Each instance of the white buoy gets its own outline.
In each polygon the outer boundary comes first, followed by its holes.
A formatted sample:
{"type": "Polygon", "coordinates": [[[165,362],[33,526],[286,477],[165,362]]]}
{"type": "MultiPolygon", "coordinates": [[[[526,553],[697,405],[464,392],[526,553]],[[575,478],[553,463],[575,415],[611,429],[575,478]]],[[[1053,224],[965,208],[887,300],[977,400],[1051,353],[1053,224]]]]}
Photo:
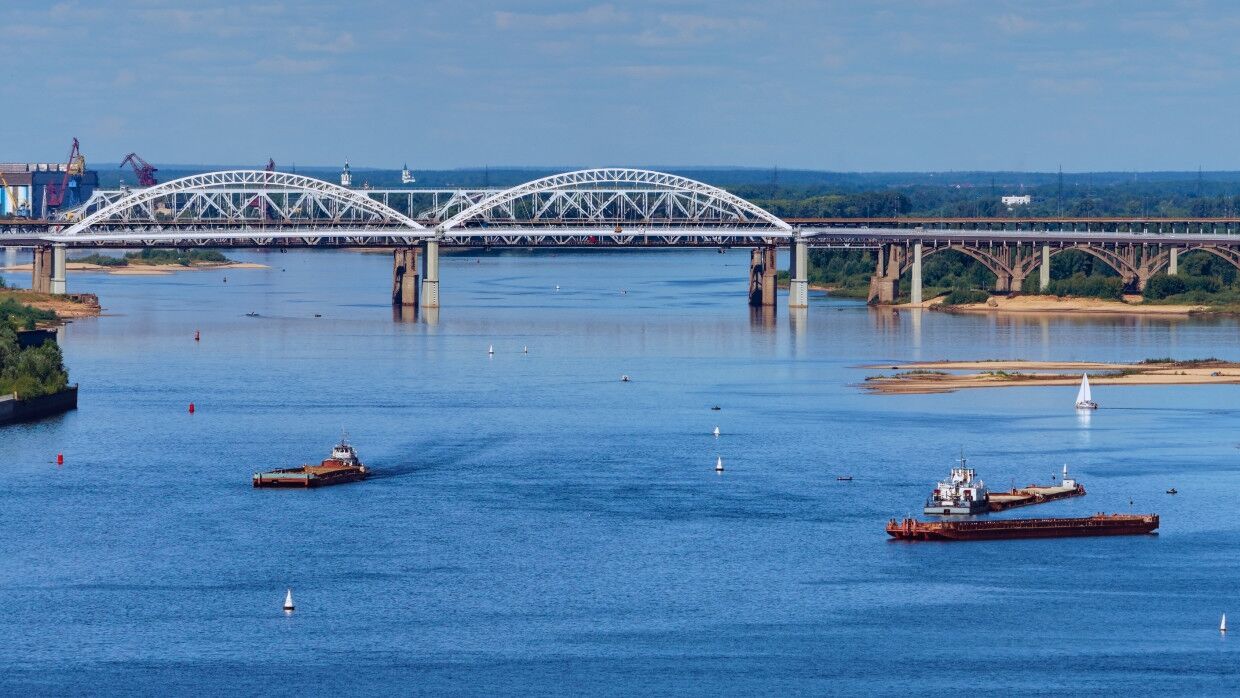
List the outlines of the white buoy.
{"type": "Polygon", "coordinates": [[[289,588],[286,593],[286,597],[283,606],[283,610],[287,613],[292,613],[295,608],[291,592],[291,588],[289,588]]]}
{"type": "Polygon", "coordinates": [[[720,436],[720,427],[716,426],[713,431],[713,435],[717,438],[720,436]]]}
{"type": "Polygon", "coordinates": [[[1220,633],[1226,633],[1227,631],[1226,615],[1227,614],[1223,613],[1221,619],[1219,629],[1220,633]]]}
{"type": "Polygon", "coordinates": [[[488,355],[492,355],[494,354],[494,350],[493,345],[489,345],[488,350],[488,355]]]}
{"type": "Polygon", "coordinates": [[[557,293],[560,289],[560,286],[558,285],[555,286],[555,290],[557,293]]]}
{"type": "Polygon", "coordinates": [[[719,456],[716,463],[715,470],[718,474],[724,471],[724,467],[723,465],[721,456],[719,456]]]}

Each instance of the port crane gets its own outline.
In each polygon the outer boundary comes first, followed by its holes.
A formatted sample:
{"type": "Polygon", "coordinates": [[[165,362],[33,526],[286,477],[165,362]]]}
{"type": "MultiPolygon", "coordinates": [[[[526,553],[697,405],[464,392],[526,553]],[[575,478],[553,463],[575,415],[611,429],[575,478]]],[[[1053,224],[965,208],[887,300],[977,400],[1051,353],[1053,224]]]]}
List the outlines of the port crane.
{"type": "Polygon", "coordinates": [[[17,217],[21,214],[18,210],[19,203],[16,194],[10,186],[7,180],[1,172],[0,175],[0,187],[3,187],[9,203],[9,209],[8,213],[10,217],[17,217]]]}
{"type": "Polygon", "coordinates": [[[156,168],[142,158],[135,152],[131,152],[121,162],[120,167],[123,168],[127,165],[131,165],[138,180],[138,186],[143,187],[155,186],[158,182],[155,176],[156,168]]]}
{"type": "Polygon", "coordinates": [[[61,207],[67,194],[70,177],[80,176],[85,170],[85,159],[80,150],[78,138],[73,137],[71,148],[62,179],[60,183],[50,183],[46,186],[45,195],[45,204],[48,209],[57,209],[61,207]]]}

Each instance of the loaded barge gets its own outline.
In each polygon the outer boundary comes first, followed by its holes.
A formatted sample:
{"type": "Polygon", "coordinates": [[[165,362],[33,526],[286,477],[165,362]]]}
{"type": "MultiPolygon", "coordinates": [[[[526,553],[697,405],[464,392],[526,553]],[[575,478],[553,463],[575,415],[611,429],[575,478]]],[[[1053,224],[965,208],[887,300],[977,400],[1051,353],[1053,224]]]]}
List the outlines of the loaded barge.
{"type": "Polygon", "coordinates": [[[318,465],[306,465],[296,468],[280,469],[252,474],[253,487],[286,487],[307,488],[346,483],[365,479],[368,473],[367,468],[359,461],[355,449],[343,439],[332,450],[331,455],[318,465]]]}
{"type": "Polygon", "coordinates": [[[1051,518],[925,522],[910,518],[899,521],[891,518],[886,527],[887,534],[898,540],[921,541],[955,541],[1093,536],[1136,535],[1153,533],[1159,526],[1158,514],[1098,514],[1088,517],[1078,518],[1051,518]]]}
{"type": "Polygon", "coordinates": [[[1008,492],[998,493],[992,492],[988,493],[988,503],[989,511],[994,512],[1002,511],[1007,509],[1043,503],[1059,499],[1086,495],[1086,491],[1082,484],[1068,477],[1067,464],[1063,468],[1063,477],[1060,485],[1045,486],[1032,484],[1023,488],[1014,488],[1008,492]]]}

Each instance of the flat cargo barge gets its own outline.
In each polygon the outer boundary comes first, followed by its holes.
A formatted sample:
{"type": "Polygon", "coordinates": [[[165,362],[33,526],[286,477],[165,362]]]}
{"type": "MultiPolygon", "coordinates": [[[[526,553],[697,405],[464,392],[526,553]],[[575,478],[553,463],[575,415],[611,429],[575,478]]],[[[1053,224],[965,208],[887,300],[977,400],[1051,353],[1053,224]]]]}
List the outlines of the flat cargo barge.
{"type": "Polygon", "coordinates": [[[330,458],[325,459],[318,465],[306,465],[295,468],[278,469],[265,472],[255,472],[252,477],[252,483],[254,488],[276,488],[280,487],[309,488],[339,484],[364,480],[369,473],[368,469],[360,462],[354,449],[345,439],[333,448],[330,458]]]}
{"type": "Polygon", "coordinates": [[[994,492],[989,493],[987,502],[990,512],[996,512],[1018,507],[1034,505],[1065,498],[1081,496],[1086,494],[1085,486],[1075,482],[1070,482],[1066,484],[1055,486],[1030,485],[1023,488],[1015,488],[1007,492],[998,493],[994,492]]]}
{"type": "Polygon", "coordinates": [[[886,530],[893,539],[915,541],[954,541],[1126,535],[1152,534],[1159,526],[1158,514],[1098,514],[1088,517],[1070,518],[1050,518],[925,522],[910,518],[889,520],[886,530]]]}

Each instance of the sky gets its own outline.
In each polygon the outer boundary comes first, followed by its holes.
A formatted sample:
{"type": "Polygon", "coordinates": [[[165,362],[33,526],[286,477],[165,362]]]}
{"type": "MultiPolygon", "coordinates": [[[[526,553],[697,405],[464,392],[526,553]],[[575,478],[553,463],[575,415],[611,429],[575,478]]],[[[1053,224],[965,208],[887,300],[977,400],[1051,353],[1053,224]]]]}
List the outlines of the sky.
{"type": "Polygon", "coordinates": [[[751,166],[850,171],[1043,170],[1240,170],[1240,3],[1225,1],[1003,1],[617,0],[612,2],[351,0],[85,1],[7,0],[0,11],[0,99],[7,117],[0,129],[0,161],[63,161],[72,136],[80,137],[88,161],[116,162],[131,150],[158,164],[263,164],[334,165],[348,158],[355,167],[432,169],[498,166],[751,166]]]}

